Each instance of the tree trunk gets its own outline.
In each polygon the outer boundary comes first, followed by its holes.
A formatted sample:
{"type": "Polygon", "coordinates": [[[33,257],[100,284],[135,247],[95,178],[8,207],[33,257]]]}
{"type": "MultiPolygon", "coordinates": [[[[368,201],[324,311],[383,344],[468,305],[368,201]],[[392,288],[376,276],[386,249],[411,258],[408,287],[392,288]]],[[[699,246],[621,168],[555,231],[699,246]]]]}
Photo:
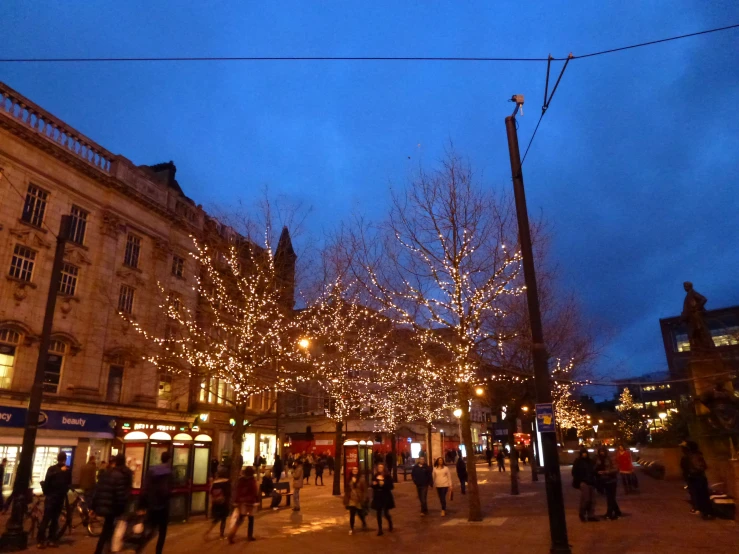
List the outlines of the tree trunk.
{"type": "Polygon", "coordinates": [[[335,440],[334,438],[336,452],[335,459],[335,467],[333,483],[333,489],[332,494],[335,496],[341,496],[341,478],[343,466],[343,442],[342,438],[343,422],[337,422],[336,427],[335,440]]]}
{"type": "Polygon", "coordinates": [[[397,436],[395,431],[391,435],[392,443],[391,447],[392,465],[392,474],[393,482],[398,483],[397,470],[397,436]]]}
{"type": "Polygon", "coordinates": [[[428,424],[427,445],[426,454],[427,460],[427,464],[431,467],[433,467],[433,463],[432,440],[432,424],[430,421],[428,424]]]}
{"type": "Polygon", "coordinates": [[[519,472],[518,457],[515,441],[515,434],[517,430],[517,419],[515,416],[518,412],[517,408],[509,417],[509,440],[511,444],[510,463],[511,495],[519,495],[518,470],[519,472]]]}
{"type": "Polygon", "coordinates": [[[462,415],[461,418],[462,438],[466,448],[468,478],[467,493],[469,509],[468,521],[482,521],[482,513],[477,478],[475,458],[475,446],[472,441],[471,425],[468,398],[468,394],[460,394],[462,415]]]}
{"type": "Polygon", "coordinates": [[[245,462],[242,457],[243,444],[245,429],[244,421],[245,405],[241,404],[236,406],[234,412],[234,418],[235,422],[232,437],[232,448],[231,459],[230,478],[232,485],[232,490],[235,490],[236,484],[240,475],[241,469],[245,462]]]}

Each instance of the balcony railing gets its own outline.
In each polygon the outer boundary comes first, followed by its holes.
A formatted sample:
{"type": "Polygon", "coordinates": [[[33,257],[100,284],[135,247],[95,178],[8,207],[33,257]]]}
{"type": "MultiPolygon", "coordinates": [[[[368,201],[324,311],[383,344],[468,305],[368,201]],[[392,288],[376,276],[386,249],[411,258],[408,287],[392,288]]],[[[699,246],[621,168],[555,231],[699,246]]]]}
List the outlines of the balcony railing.
{"type": "Polygon", "coordinates": [[[115,156],[102,147],[67,125],[3,83],[0,83],[0,93],[1,97],[0,110],[0,116],[10,117],[36,133],[45,139],[65,149],[92,166],[106,173],[110,173],[111,163],[115,156]]]}

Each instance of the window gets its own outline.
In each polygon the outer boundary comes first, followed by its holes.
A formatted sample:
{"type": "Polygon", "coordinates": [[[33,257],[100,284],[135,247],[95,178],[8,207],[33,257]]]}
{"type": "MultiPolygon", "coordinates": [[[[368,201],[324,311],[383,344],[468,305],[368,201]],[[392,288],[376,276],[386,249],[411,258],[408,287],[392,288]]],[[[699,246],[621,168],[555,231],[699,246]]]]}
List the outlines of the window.
{"type": "Polygon", "coordinates": [[[128,234],[125,251],[124,264],[133,268],[138,268],[141,244],[141,239],[134,235],[128,234]]]}
{"type": "Polygon", "coordinates": [[[176,293],[170,293],[168,297],[168,305],[171,310],[177,313],[181,312],[180,311],[181,305],[181,301],[180,296],[176,293]]]}
{"type": "Polygon", "coordinates": [[[17,345],[20,341],[20,336],[17,332],[6,329],[0,330],[0,389],[10,389],[12,384],[13,371],[17,345]]]}
{"type": "Polygon", "coordinates": [[[41,227],[43,223],[47,201],[49,196],[48,192],[30,183],[27,193],[21,218],[21,220],[37,227],[41,227]]]}
{"type": "Polygon", "coordinates": [[[71,215],[72,219],[70,231],[69,240],[80,245],[83,245],[85,236],[88,215],[88,212],[78,207],[73,205],[71,209],[71,215]]]}
{"type": "Polygon", "coordinates": [[[36,251],[22,245],[16,243],[11,263],[9,274],[12,277],[23,281],[30,282],[32,277],[36,254],[36,251]]]}
{"type": "Polygon", "coordinates": [[[64,295],[73,296],[75,295],[79,268],[69,263],[64,263],[62,267],[61,278],[59,289],[59,293],[64,295]]]}
{"type": "Polygon", "coordinates": [[[184,264],[185,260],[181,257],[177,256],[173,256],[172,269],[172,275],[177,276],[175,277],[182,278],[184,275],[184,264]]]}
{"type": "Polygon", "coordinates": [[[43,390],[49,393],[57,393],[58,391],[64,359],[66,352],[66,343],[52,340],[49,347],[48,356],[44,377],[43,390]]]}
{"type": "Polygon", "coordinates": [[[166,374],[159,374],[158,397],[158,407],[163,408],[168,408],[172,398],[172,375],[166,374]]]}
{"type": "Polygon", "coordinates": [[[118,308],[119,312],[130,314],[132,313],[133,305],[134,301],[135,289],[127,285],[121,285],[119,297],[118,308]]]}
{"type": "Polygon", "coordinates": [[[106,397],[106,402],[115,403],[120,403],[121,398],[123,379],[123,373],[124,369],[123,366],[117,365],[111,365],[109,369],[109,374],[106,397]]]}

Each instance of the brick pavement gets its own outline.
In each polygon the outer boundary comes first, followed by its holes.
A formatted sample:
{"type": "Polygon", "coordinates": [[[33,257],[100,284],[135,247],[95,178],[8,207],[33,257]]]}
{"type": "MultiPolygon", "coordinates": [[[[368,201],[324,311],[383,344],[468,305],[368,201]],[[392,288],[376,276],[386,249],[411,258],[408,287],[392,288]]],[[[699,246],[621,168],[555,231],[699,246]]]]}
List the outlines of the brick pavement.
{"type": "MultiPolygon", "coordinates": [[[[482,552],[514,552],[524,554],[546,554],[549,550],[549,533],[543,480],[532,484],[528,470],[521,472],[521,495],[509,497],[509,475],[491,471],[482,465],[478,467],[485,518],[481,523],[466,522],[466,497],[460,495],[458,486],[445,518],[440,518],[437,499],[432,490],[429,496],[430,516],[421,518],[412,482],[399,482],[395,491],[397,508],[393,513],[396,530],[381,537],[376,537],[373,513],[369,519],[371,531],[348,536],[348,517],[339,499],[331,496],[329,479],[324,487],[306,486],[301,494],[302,511],[297,513],[284,509],[277,512],[268,510],[258,513],[255,528],[256,542],[247,544],[242,535],[233,546],[214,538],[204,541],[203,533],[207,525],[203,518],[193,518],[190,523],[171,526],[164,553],[199,554],[206,552],[246,552],[256,554],[285,554],[302,552],[375,554],[379,551],[436,553],[465,552],[471,549],[482,552]]],[[[578,491],[570,487],[569,468],[563,467],[569,537],[575,554],[595,552],[599,554],[685,554],[709,551],[713,554],[739,553],[739,525],[730,521],[705,521],[689,513],[686,495],[680,482],[659,482],[640,474],[641,493],[627,497],[619,496],[619,502],[625,517],[619,520],[582,524],[577,515],[578,491]]],[[[59,553],[92,554],[95,540],[79,535],[61,546],[59,553]]],[[[605,500],[599,497],[596,513],[601,514],[605,508],[605,500]]],[[[154,553],[153,544],[145,552],[154,553]]],[[[240,533],[245,536],[245,524],[240,533]]]]}

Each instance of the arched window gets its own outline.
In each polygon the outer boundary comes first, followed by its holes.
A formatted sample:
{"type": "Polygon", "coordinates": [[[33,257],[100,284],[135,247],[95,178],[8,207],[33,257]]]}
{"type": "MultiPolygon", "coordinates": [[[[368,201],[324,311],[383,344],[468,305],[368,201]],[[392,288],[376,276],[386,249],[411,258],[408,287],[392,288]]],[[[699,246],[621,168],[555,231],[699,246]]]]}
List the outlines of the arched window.
{"type": "Polygon", "coordinates": [[[0,329],[0,389],[10,389],[12,384],[13,371],[16,354],[16,348],[20,341],[20,334],[14,330],[8,329],[0,329]]]}
{"type": "Polygon", "coordinates": [[[58,391],[62,372],[64,364],[64,360],[67,353],[67,343],[57,340],[52,340],[49,347],[48,356],[44,377],[43,390],[48,393],[57,393],[58,391]]]}

